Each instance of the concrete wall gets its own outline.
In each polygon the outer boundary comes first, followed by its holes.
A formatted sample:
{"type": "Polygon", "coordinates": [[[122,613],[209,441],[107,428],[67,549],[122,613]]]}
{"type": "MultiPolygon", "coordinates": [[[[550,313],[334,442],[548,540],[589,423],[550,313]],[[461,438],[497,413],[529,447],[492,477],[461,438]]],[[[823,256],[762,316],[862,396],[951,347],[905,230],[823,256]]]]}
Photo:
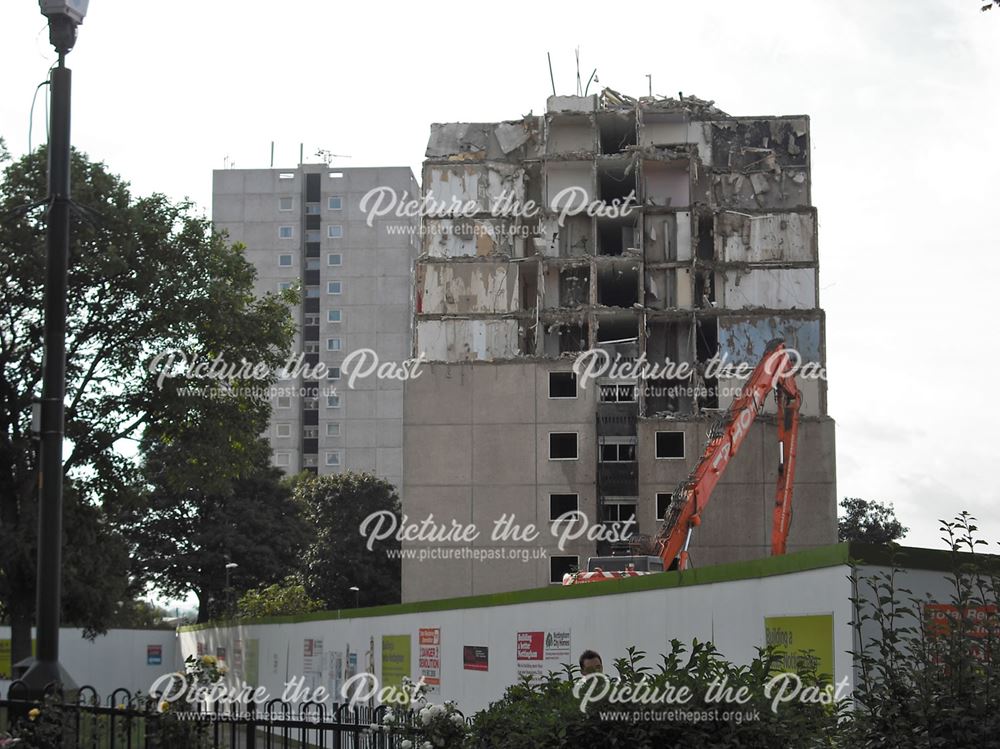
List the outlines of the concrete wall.
{"type": "Polygon", "coordinates": [[[514,312],[519,309],[518,265],[513,263],[500,264],[496,263],[429,264],[420,266],[417,275],[417,292],[420,311],[425,314],[497,313],[514,312]]]}
{"type": "Polygon", "coordinates": [[[416,350],[430,360],[474,361],[494,358],[511,358],[522,353],[519,349],[519,328],[517,320],[446,319],[442,320],[422,320],[417,323],[417,332],[416,350]]]}
{"type": "MultiPolygon", "coordinates": [[[[414,520],[432,514],[442,522],[475,523],[482,535],[473,545],[477,549],[521,548],[534,552],[531,558],[476,561],[466,559],[434,560],[419,564],[403,564],[403,601],[512,590],[549,583],[549,559],[537,556],[536,546],[554,554],[589,555],[594,548],[584,540],[571,543],[560,553],[549,528],[548,493],[579,493],[579,509],[592,518],[596,518],[594,389],[568,400],[547,398],[548,370],[568,370],[570,365],[553,362],[492,365],[427,365],[421,378],[407,382],[404,457],[408,466],[404,512],[414,520]],[[511,512],[522,527],[533,523],[543,535],[537,542],[494,541],[489,537],[496,521],[511,512]],[[549,432],[577,432],[579,460],[548,460],[549,432]]],[[[426,544],[406,543],[404,548],[429,548],[426,544]]]]}
{"type": "Polygon", "coordinates": [[[548,209],[557,212],[566,207],[574,206],[579,207],[582,201],[588,203],[593,200],[596,193],[596,188],[594,167],[592,161],[578,162],[549,162],[545,168],[545,204],[548,209]],[[581,188],[585,197],[581,198],[574,195],[569,197],[560,195],[566,188],[581,188]]]}
{"type": "Polygon", "coordinates": [[[524,198],[523,170],[514,165],[501,163],[490,164],[430,165],[425,168],[423,189],[427,198],[436,201],[431,208],[432,215],[443,215],[442,212],[455,212],[454,204],[466,205],[473,204],[475,212],[488,213],[496,201],[506,194],[521,202],[524,198]]]}
{"type": "MultiPolygon", "coordinates": [[[[572,358],[556,361],[424,365],[420,378],[405,383],[404,458],[407,466],[404,511],[415,523],[432,514],[440,522],[474,523],[485,537],[502,514],[515,513],[519,525],[534,524],[544,533],[535,544],[514,544],[545,548],[547,558],[496,562],[454,558],[404,562],[402,593],[404,602],[549,585],[549,558],[571,555],[580,566],[596,553],[595,543],[583,536],[559,550],[548,519],[549,494],[578,493],[580,510],[596,525],[597,429],[596,425],[597,387],[577,388],[576,399],[548,398],[549,371],[572,371],[572,358]],[[550,432],[577,432],[577,460],[549,460],[548,441],[550,432]]],[[[751,559],[770,555],[772,510],[777,479],[777,435],[773,423],[756,423],[739,455],[734,458],[715,493],[695,540],[695,558],[700,565],[751,559]]],[[[672,420],[652,418],[639,420],[637,458],[639,482],[638,532],[653,534],[658,528],[656,493],[672,492],[700,459],[710,420],[672,420]],[[684,431],[687,450],[681,460],[655,458],[656,431],[684,431]]],[[[824,418],[803,421],[800,428],[793,522],[789,543],[791,549],[805,548],[836,542],[836,499],[833,421],[824,418]]],[[[429,554],[438,544],[413,542],[403,546],[429,554]]],[[[481,538],[473,546],[480,548],[504,547],[481,538]]]]}
{"type": "MultiPolygon", "coordinates": [[[[739,452],[731,459],[702,516],[702,523],[692,536],[691,557],[697,567],[760,558],[770,555],[773,511],[777,481],[778,449],[776,425],[759,421],[751,429],[739,452]]],[[[837,540],[835,452],[834,424],[831,419],[804,420],[800,425],[792,509],[793,515],[787,548],[792,551],[833,543],[837,540]]],[[[655,527],[656,493],[673,493],[699,458],[707,437],[708,422],[669,422],[662,420],[644,419],[640,422],[638,447],[640,487],[639,520],[641,529],[655,527]],[[655,431],[675,431],[685,432],[686,456],[685,460],[655,459],[655,431]]]]}
{"type": "Polygon", "coordinates": [[[814,211],[800,211],[769,214],[749,215],[732,212],[721,212],[716,221],[716,257],[726,262],[749,262],[756,263],[779,262],[817,262],[816,222],[814,211]]]}
{"type": "MultiPolygon", "coordinates": [[[[79,686],[92,686],[103,700],[107,700],[115,689],[125,688],[132,692],[149,689],[155,679],[162,675],[181,669],[183,663],[177,635],[174,630],[109,630],[106,635],[99,636],[92,642],[83,638],[83,629],[62,628],[59,634],[59,661],[79,686]],[[161,664],[150,663],[149,646],[159,646],[161,664]]],[[[0,626],[0,640],[9,641],[11,636],[9,626],[0,626]]],[[[0,680],[0,693],[6,696],[10,680],[0,680]]]]}
{"type": "Polygon", "coordinates": [[[789,316],[779,318],[724,317],[719,319],[719,355],[732,364],[746,363],[752,367],[761,359],[769,341],[779,337],[783,338],[787,347],[795,349],[805,362],[825,362],[823,346],[823,326],[821,318],[794,318],[789,316]]]}
{"type": "Polygon", "coordinates": [[[816,283],[817,277],[816,270],[812,268],[771,270],[767,269],[730,269],[724,275],[725,280],[721,293],[721,301],[718,295],[716,300],[719,306],[731,309],[763,308],[770,309],[813,309],[817,307],[818,301],[816,283]]]}

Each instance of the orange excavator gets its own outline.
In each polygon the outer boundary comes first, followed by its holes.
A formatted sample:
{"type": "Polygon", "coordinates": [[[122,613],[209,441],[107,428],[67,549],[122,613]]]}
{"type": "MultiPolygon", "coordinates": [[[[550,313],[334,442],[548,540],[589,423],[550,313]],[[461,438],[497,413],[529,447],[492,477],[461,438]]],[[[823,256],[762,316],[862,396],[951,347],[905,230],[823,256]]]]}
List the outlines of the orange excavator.
{"type": "Polygon", "coordinates": [[[579,584],[646,574],[669,569],[685,570],[688,565],[688,549],[694,529],[700,525],[702,513],[728,464],[735,456],[764,405],[769,392],[774,391],[776,397],[779,446],[778,478],[772,524],[772,555],[784,554],[792,515],[792,499],[801,395],[794,377],[795,363],[781,338],[768,343],[763,357],[723,417],[710,429],[703,455],[694,469],[678,487],[655,539],[658,557],[643,556],[592,557],[588,563],[588,571],[565,575],[563,585],[579,584]]]}

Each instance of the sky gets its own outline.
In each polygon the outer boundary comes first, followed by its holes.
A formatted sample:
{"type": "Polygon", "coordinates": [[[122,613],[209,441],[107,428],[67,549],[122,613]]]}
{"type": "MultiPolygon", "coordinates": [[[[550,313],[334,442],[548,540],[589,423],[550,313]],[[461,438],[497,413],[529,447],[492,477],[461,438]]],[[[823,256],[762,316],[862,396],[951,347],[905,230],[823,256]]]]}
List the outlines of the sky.
{"type": "MultiPolygon", "coordinates": [[[[176,0],[170,3],[94,0],[68,63],[73,70],[73,144],[131,182],[135,192],[190,199],[208,215],[213,168],[267,168],[273,140],[276,167],[296,165],[301,142],[308,163],[320,148],[341,155],[332,163],[343,166],[408,165],[418,176],[431,122],[504,120],[543,112],[551,88],[545,53],[551,53],[558,93],[575,93],[577,48],[584,81],[596,67],[600,85],[637,96],[646,94],[648,73],[656,95],[694,94],[737,116],[807,114],[811,117],[813,201],[819,212],[820,302],[826,313],[829,413],[836,421],[838,497],[856,496],[893,503],[911,545],[941,548],[938,520],[968,509],[991,541],[1000,540],[1000,490],[992,472],[1000,457],[991,434],[1000,414],[989,377],[1000,368],[1000,348],[995,344],[993,284],[1000,278],[995,172],[1000,160],[1000,8],[982,14],[979,0],[735,2],[529,3],[447,6],[418,3],[348,3],[176,0]]],[[[0,132],[15,157],[28,150],[31,97],[55,58],[35,0],[3,0],[0,23],[0,132]]],[[[33,146],[45,139],[42,95],[35,107],[33,146]]]]}

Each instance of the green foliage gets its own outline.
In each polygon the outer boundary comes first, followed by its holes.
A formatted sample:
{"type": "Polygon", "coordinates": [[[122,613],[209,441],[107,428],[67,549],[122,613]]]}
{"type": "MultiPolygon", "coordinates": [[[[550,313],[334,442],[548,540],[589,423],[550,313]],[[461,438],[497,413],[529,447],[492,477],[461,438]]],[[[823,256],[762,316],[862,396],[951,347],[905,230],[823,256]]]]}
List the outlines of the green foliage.
{"type": "MultiPolygon", "coordinates": [[[[100,634],[104,634],[111,625],[112,613],[118,609],[118,602],[131,599],[134,588],[128,577],[130,563],[127,542],[121,534],[107,522],[105,514],[101,508],[83,500],[77,491],[71,489],[64,497],[64,547],[62,571],[63,625],[83,627],[85,637],[93,639],[100,634]]],[[[34,552],[35,544],[33,538],[29,546],[34,552]]]]}
{"type": "Polygon", "coordinates": [[[909,530],[896,519],[893,507],[876,501],[871,501],[858,498],[844,498],[840,504],[845,513],[838,518],[838,537],[840,542],[851,541],[875,544],[889,544],[902,538],[909,530]]]}
{"type": "Polygon", "coordinates": [[[172,625],[164,624],[163,620],[171,615],[166,609],[144,600],[133,600],[122,601],[120,606],[117,605],[112,619],[109,624],[109,628],[124,629],[148,629],[152,628],[173,629],[172,625]]]}
{"type": "Polygon", "coordinates": [[[807,666],[798,673],[803,685],[825,695],[825,704],[795,699],[772,708],[772,697],[766,691],[774,676],[775,655],[763,649],[749,666],[737,666],[726,661],[710,643],[694,642],[689,651],[676,639],[656,670],[644,664],[645,654],[630,647],[625,658],[616,659],[617,679],[587,676],[610,689],[604,697],[580,710],[589,683],[579,680],[575,666],[562,675],[550,674],[538,684],[527,679],[508,688],[503,698],[473,718],[471,746],[516,749],[539,747],[731,747],[812,747],[835,746],[838,717],[844,710],[843,703],[834,703],[831,685],[807,666]],[[709,692],[713,684],[730,688],[732,695],[745,688],[746,704],[732,704],[709,692]],[[613,700],[613,692],[626,689],[658,697],[651,703],[613,700]],[[680,698],[682,688],[689,690],[687,701],[680,698]],[[665,698],[671,688],[675,690],[672,698],[665,698]]]}
{"type": "Polygon", "coordinates": [[[347,473],[301,478],[295,486],[295,497],[304,509],[309,523],[315,530],[314,539],[305,552],[303,574],[306,590],[310,596],[322,600],[328,609],[353,608],[355,604],[354,593],[349,590],[353,585],[360,588],[359,599],[362,606],[398,603],[400,598],[400,559],[388,557],[387,551],[400,549],[399,541],[392,538],[374,543],[370,551],[367,547],[368,539],[359,532],[363,522],[371,513],[384,512],[400,516],[399,498],[391,484],[370,474],[347,473]]]}
{"type": "Polygon", "coordinates": [[[322,602],[309,597],[301,580],[294,576],[289,576],[281,583],[276,583],[269,586],[262,586],[245,592],[240,598],[237,604],[237,616],[244,618],[257,619],[276,616],[294,616],[322,609],[322,602]]]}
{"type": "MultiPolygon", "coordinates": [[[[229,245],[188,202],[173,203],[163,196],[133,197],[126,182],[77,151],[71,158],[74,204],[68,277],[66,436],[67,511],[64,586],[65,620],[100,632],[115,608],[107,603],[130,597],[143,587],[141,567],[128,580],[117,525],[117,505],[139,476],[136,464],[115,447],[120,441],[138,438],[145,431],[157,445],[196,433],[205,445],[230,445],[230,435],[259,434],[269,412],[268,401],[244,395],[215,399],[186,396],[179,389],[181,378],[158,383],[148,366],[158,354],[180,349],[192,358],[260,361],[277,367],[284,360],[295,331],[283,297],[254,295],[254,268],[244,259],[242,247],[229,245]],[[84,525],[69,522],[74,511],[84,525]],[[74,595],[92,602],[73,603],[74,595]]],[[[44,147],[7,165],[0,186],[0,315],[0,546],[0,599],[12,626],[14,660],[27,654],[35,597],[35,560],[37,447],[30,433],[31,403],[40,393],[45,265],[47,152],[44,147]]],[[[237,438],[233,453],[249,455],[246,438],[237,438]]]]}
{"type": "Polygon", "coordinates": [[[311,532],[283,474],[269,463],[271,453],[265,440],[253,439],[251,465],[233,479],[225,474],[243,460],[222,444],[213,449],[184,438],[149,449],[145,468],[150,488],[135,498],[125,516],[128,536],[134,543],[134,563],[141,567],[143,577],[154,582],[163,593],[179,598],[192,591],[199,597],[198,622],[235,614],[236,591],[277,582],[296,570],[311,532]],[[228,590],[226,565],[232,562],[239,565],[230,572],[228,590]]]}
{"type": "Polygon", "coordinates": [[[18,719],[10,735],[17,741],[11,745],[21,749],[47,749],[64,745],[69,728],[66,724],[67,713],[63,707],[59,698],[49,695],[40,706],[30,708],[27,713],[18,719]]]}
{"type": "Polygon", "coordinates": [[[855,639],[859,646],[853,654],[860,673],[853,693],[857,708],[848,734],[853,746],[904,747],[993,746],[1000,731],[1000,670],[997,656],[1000,645],[1000,621],[997,616],[1000,587],[1000,569],[997,558],[976,553],[985,542],[977,537],[976,520],[964,511],[953,521],[940,521],[952,555],[950,609],[935,611],[945,619],[931,619],[930,594],[920,597],[897,583],[902,571],[895,566],[890,571],[864,575],[852,571],[855,639]]]}

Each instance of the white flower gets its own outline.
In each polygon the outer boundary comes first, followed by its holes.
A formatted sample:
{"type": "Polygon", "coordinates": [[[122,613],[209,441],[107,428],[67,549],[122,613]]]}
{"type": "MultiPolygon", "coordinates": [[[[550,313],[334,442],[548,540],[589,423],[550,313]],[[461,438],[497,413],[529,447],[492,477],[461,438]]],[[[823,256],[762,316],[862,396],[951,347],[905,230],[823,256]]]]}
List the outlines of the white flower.
{"type": "Polygon", "coordinates": [[[392,709],[390,708],[385,711],[384,715],[384,719],[386,722],[391,721],[393,720],[394,716],[392,709]]]}
{"type": "Polygon", "coordinates": [[[419,711],[419,717],[422,724],[426,726],[431,722],[432,716],[430,709],[425,707],[419,711]]]}
{"type": "Polygon", "coordinates": [[[462,716],[458,713],[452,713],[451,717],[452,721],[456,726],[460,726],[464,725],[464,720],[462,716]]]}
{"type": "Polygon", "coordinates": [[[426,741],[421,745],[421,749],[435,749],[430,741],[426,741]]]}
{"type": "Polygon", "coordinates": [[[400,747],[402,749],[412,749],[413,745],[414,744],[410,741],[411,740],[405,739],[401,742],[400,747]]]}

